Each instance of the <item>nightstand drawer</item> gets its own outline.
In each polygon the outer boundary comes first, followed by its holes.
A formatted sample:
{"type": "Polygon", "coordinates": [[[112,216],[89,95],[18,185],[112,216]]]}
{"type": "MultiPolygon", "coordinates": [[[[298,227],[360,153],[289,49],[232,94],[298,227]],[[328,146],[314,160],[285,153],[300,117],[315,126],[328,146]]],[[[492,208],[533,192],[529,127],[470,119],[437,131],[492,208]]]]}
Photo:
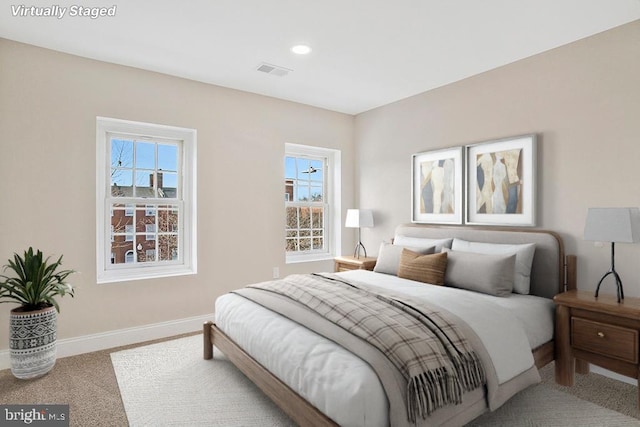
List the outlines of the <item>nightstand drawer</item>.
{"type": "Polygon", "coordinates": [[[343,256],[334,258],[335,264],[334,270],[338,272],[361,269],[366,270],[373,270],[375,266],[376,262],[376,258],[368,257],[362,257],[358,258],[351,256],[343,256]]]}
{"type": "Polygon", "coordinates": [[[571,317],[571,336],[572,346],[578,349],[614,358],[636,364],[638,363],[638,331],[636,330],[588,320],[576,317],[571,317]]]}
{"type": "Polygon", "coordinates": [[[356,265],[348,264],[340,263],[342,264],[338,264],[335,269],[336,272],[340,272],[354,270],[361,269],[360,267],[356,265]]]}

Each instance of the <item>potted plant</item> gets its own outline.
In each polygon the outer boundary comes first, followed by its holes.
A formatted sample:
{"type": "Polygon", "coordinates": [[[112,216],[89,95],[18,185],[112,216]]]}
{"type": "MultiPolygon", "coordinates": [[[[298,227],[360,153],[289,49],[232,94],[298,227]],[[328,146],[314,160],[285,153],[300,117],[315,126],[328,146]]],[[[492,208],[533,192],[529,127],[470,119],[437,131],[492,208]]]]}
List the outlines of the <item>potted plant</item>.
{"type": "Polygon", "coordinates": [[[0,303],[19,303],[20,307],[12,309],[10,315],[10,350],[11,370],[14,376],[23,379],[35,378],[44,375],[52,369],[56,360],[57,313],[60,307],[55,299],[57,296],[74,295],[74,288],[65,281],[75,270],[61,270],[62,256],[55,262],[49,262],[50,258],[43,259],[43,253],[38,249],[36,253],[31,246],[22,256],[16,253],[4,267],[3,272],[11,271],[12,275],[0,275],[0,303]]]}

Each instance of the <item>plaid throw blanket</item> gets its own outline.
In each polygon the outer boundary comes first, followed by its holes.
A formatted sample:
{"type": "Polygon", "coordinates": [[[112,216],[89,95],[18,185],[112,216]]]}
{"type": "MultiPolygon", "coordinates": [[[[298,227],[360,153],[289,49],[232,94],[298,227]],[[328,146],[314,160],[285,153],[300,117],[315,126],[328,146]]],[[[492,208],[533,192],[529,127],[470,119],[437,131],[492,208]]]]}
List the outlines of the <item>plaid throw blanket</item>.
{"type": "Polygon", "coordinates": [[[435,410],[450,403],[458,404],[462,402],[462,394],[485,384],[485,372],[478,357],[456,326],[442,313],[395,298],[370,291],[359,285],[332,274],[293,275],[281,280],[251,285],[247,287],[280,294],[300,303],[377,348],[389,359],[407,381],[407,416],[413,424],[420,417],[425,418],[435,410]]]}

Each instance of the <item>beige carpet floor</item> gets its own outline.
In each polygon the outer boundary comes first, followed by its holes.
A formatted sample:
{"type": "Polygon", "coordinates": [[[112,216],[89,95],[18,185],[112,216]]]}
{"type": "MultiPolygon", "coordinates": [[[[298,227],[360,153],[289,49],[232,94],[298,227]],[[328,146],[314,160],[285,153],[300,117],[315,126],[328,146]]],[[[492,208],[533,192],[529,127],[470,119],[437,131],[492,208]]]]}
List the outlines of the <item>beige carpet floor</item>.
{"type": "MultiPolygon", "coordinates": [[[[128,422],[111,359],[111,353],[145,346],[159,341],[145,343],[58,359],[55,368],[47,375],[39,379],[28,381],[15,379],[8,370],[0,371],[0,404],[70,404],[71,426],[127,426],[128,422]]],[[[560,391],[594,403],[598,405],[640,420],[640,412],[637,408],[637,387],[595,374],[576,377],[576,386],[569,388],[556,385],[553,379],[553,364],[541,369],[544,385],[550,390],[560,391]]],[[[201,356],[201,347],[196,350],[199,361],[201,356]]],[[[202,340],[199,335],[196,340],[202,340]]]]}

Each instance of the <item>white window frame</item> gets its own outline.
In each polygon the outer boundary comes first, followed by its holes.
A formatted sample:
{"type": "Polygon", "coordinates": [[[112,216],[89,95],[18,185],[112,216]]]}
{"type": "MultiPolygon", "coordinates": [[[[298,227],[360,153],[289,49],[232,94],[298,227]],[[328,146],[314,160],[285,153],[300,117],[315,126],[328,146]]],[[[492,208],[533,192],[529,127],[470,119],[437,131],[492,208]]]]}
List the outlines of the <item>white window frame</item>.
{"type": "MultiPolygon", "coordinates": [[[[96,117],[96,199],[97,283],[107,283],[193,274],[197,274],[197,224],[196,175],[197,131],[193,129],[101,117],[96,117]],[[182,256],[173,262],[151,263],[137,263],[113,265],[110,260],[111,250],[111,207],[107,201],[111,198],[110,189],[111,181],[110,176],[111,162],[109,134],[122,134],[140,139],[168,139],[181,141],[181,174],[178,179],[182,206],[182,215],[179,233],[179,247],[182,256]]],[[[133,202],[123,201],[126,203],[145,204],[144,199],[133,202]]],[[[174,205],[175,199],[169,199],[166,203],[174,205]]]]}
{"type": "MultiPolygon", "coordinates": [[[[324,228],[325,250],[321,252],[314,251],[291,253],[285,251],[286,257],[286,263],[294,263],[329,260],[341,253],[341,185],[341,150],[289,143],[285,143],[285,153],[283,161],[288,157],[319,157],[326,158],[325,183],[325,191],[324,198],[327,206],[325,211],[324,228]]],[[[285,216],[287,203],[285,199],[285,216]]]]}

